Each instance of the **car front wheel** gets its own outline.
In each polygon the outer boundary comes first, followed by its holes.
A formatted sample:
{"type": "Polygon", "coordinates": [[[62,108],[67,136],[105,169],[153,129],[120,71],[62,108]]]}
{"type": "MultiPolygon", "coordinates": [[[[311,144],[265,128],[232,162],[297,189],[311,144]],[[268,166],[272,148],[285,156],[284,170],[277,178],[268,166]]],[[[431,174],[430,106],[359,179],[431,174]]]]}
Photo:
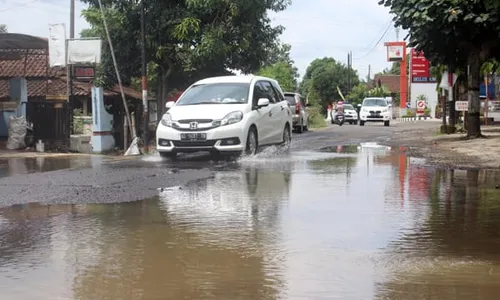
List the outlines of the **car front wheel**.
{"type": "Polygon", "coordinates": [[[254,155],[257,153],[258,147],[258,140],[256,131],[254,127],[251,127],[248,133],[246,144],[245,153],[245,155],[249,156],[254,155]]]}

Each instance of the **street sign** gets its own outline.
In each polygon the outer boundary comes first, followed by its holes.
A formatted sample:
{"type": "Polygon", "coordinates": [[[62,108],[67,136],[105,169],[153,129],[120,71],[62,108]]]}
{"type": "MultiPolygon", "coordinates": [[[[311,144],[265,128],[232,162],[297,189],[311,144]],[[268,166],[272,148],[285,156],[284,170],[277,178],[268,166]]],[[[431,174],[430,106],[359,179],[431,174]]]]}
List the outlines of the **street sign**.
{"type": "Polygon", "coordinates": [[[425,101],[421,100],[418,100],[417,103],[417,113],[422,114],[424,113],[425,107],[425,101]]]}
{"type": "Polygon", "coordinates": [[[455,110],[458,111],[468,111],[468,101],[456,101],[455,104],[455,110]]]}

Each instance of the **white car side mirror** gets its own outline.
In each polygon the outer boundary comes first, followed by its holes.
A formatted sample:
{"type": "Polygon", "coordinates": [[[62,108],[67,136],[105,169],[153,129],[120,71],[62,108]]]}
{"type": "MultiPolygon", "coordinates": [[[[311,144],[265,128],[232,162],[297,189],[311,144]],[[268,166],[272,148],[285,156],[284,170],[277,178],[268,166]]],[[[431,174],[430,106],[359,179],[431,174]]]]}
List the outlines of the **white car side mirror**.
{"type": "Polygon", "coordinates": [[[257,103],[258,108],[260,108],[268,106],[270,103],[269,99],[265,98],[260,98],[257,103]]]}
{"type": "Polygon", "coordinates": [[[175,102],[173,101],[168,101],[167,103],[166,101],[165,107],[168,109],[172,108],[174,106],[175,102]]]}

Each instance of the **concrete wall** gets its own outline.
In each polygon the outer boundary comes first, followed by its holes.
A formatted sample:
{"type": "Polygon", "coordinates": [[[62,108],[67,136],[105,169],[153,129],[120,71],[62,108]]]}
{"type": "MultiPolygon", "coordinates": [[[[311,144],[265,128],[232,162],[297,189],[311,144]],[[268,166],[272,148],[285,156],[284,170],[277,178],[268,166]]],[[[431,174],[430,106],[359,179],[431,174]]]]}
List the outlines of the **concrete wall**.
{"type": "Polygon", "coordinates": [[[416,107],[417,98],[421,95],[425,95],[427,99],[427,106],[431,111],[431,116],[435,116],[435,109],[438,102],[438,94],[436,90],[438,84],[434,83],[412,83],[410,91],[410,100],[411,98],[410,107],[415,109],[416,107]]]}

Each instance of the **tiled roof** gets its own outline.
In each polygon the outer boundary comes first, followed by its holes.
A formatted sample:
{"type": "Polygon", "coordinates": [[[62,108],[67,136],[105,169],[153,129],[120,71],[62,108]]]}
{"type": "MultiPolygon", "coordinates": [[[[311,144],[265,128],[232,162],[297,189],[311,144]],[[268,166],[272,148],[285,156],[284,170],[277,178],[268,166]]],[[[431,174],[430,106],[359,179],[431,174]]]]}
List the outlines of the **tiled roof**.
{"type": "MultiPolygon", "coordinates": [[[[50,68],[48,65],[48,57],[45,52],[41,51],[32,51],[21,60],[0,60],[0,101],[6,101],[9,91],[9,79],[16,77],[25,77],[28,82],[28,97],[51,95],[67,95],[66,70],[64,67],[56,67],[50,68]]],[[[73,80],[73,95],[82,96],[90,95],[91,91],[91,83],[83,82],[73,80]]],[[[142,93],[129,87],[124,87],[124,92],[126,96],[135,99],[142,99],[142,93]]],[[[119,96],[121,92],[117,84],[113,89],[104,91],[104,96],[119,96]]]]}
{"type": "Polygon", "coordinates": [[[398,75],[375,75],[373,81],[372,85],[377,87],[379,79],[381,83],[381,84],[387,87],[391,92],[395,93],[399,93],[400,91],[400,76],[398,75]]]}
{"type": "Polygon", "coordinates": [[[56,67],[50,68],[48,65],[48,58],[46,52],[42,51],[33,51],[29,54],[25,55],[22,59],[16,60],[0,60],[0,78],[25,77],[29,78],[38,77],[57,77],[65,74],[65,69],[60,67],[56,67]]]}
{"type": "MultiPolygon", "coordinates": [[[[65,77],[46,80],[47,79],[28,79],[28,97],[43,97],[47,95],[67,95],[67,85],[65,77]]],[[[78,96],[85,96],[90,95],[92,84],[85,82],[73,81],[73,95],[78,96]]],[[[5,101],[8,99],[9,89],[9,80],[5,79],[0,79],[0,101],[5,101]]],[[[139,100],[143,97],[141,93],[129,87],[124,87],[124,92],[126,96],[135,99],[139,100]]],[[[104,90],[104,96],[120,96],[120,91],[118,86],[117,86],[111,90],[104,90]]]]}

